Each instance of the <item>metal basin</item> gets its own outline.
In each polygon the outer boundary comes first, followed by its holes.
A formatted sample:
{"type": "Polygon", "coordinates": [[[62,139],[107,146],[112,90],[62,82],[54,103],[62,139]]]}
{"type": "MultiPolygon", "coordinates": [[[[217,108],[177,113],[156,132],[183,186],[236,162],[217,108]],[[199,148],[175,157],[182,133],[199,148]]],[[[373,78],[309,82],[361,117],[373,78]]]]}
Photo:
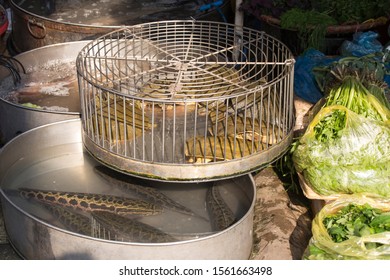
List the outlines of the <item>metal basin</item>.
{"type": "Polygon", "coordinates": [[[23,258],[30,259],[248,259],[252,248],[253,215],[255,198],[255,184],[251,175],[247,175],[215,182],[193,183],[188,184],[153,181],[136,178],[120,173],[100,164],[84,151],[81,136],[81,120],[68,120],[35,128],[14,138],[3,147],[0,153],[1,202],[6,226],[10,241],[23,258]],[[129,181],[142,187],[152,187],[190,209],[197,215],[193,216],[165,209],[161,214],[153,216],[137,216],[137,220],[151,225],[175,237],[175,241],[161,242],[135,242],[127,240],[116,240],[100,236],[83,234],[70,230],[47,212],[42,210],[41,205],[15,195],[15,191],[25,187],[46,190],[116,195],[122,197],[130,195],[117,188],[119,179],[129,181]],[[234,214],[236,221],[224,229],[215,230],[210,222],[214,219],[205,207],[207,190],[218,185],[222,199],[234,214]],[[102,177],[96,173],[96,167],[108,172],[112,181],[102,181],[102,177]]]}
{"type": "Polygon", "coordinates": [[[206,1],[177,0],[173,1],[157,1],[153,0],[143,1],[128,0],[124,1],[115,0],[107,1],[93,1],[89,0],[79,1],[62,1],[40,0],[27,1],[21,0],[10,0],[10,4],[13,14],[13,30],[9,46],[17,53],[52,44],[81,40],[90,40],[126,25],[131,25],[160,20],[189,19],[216,20],[221,21],[231,19],[233,15],[229,1],[223,1],[222,6],[216,7],[206,1]]]}
{"type": "MultiPolygon", "coordinates": [[[[1,66],[0,71],[0,145],[7,142],[17,135],[35,127],[59,121],[71,119],[77,119],[80,117],[79,98],[76,71],[74,67],[74,73],[66,73],[68,81],[74,79],[74,83],[67,85],[69,89],[69,96],[65,97],[64,96],[56,97],[51,94],[44,97],[39,97],[40,102],[45,102],[45,100],[52,103],[52,105],[60,105],[64,106],[73,104],[68,111],[64,111],[54,110],[50,108],[46,109],[34,108],[23,106],[12,100],[8,100],[7,97],[11,91],[15,89],[13,83],[7,83],[12,79],[9,70],[1,66]]],[[[64,71],[72,68],[64,66],[75,62],[78,52],[90,41],[78,41],[73,42],[57,44],[36,49],[19,54],[15,58],[20,61],[26,70],[27,75],[21,74],[21,84],[16,88],[19,89],[25,87],[32,91],[33,86],[28,87],[25,85],[39,84],[43,87],[43,81],[50,83],[55,87],[55,85],[60,85],[61,81],[58,76],[62,71],[52,71],[53,75],[52,79],[48,73],[51,69],[63,65],[64,71]],[[51,68],[47,68],[49,64],[51,68]]]]}

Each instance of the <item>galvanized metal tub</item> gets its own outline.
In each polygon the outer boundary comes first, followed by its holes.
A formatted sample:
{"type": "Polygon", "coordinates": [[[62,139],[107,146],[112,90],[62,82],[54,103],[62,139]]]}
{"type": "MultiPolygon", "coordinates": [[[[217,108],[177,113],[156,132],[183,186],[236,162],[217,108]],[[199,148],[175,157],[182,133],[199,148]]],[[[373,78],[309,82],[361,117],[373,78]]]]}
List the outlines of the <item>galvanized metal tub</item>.
{"type": "MultiPolygon", "coordinates": [[[[238,203],[233,209],[238,209],[241,214],[235,223],[221,231],[203,232],[192,230],[190,236],[179,241],[163,243],[143,243],[115,241],[83,235],[70,231],[58,226],[35,214],[34,207],[21,203],[20,199],[16,198],[9,194],[16,186],[35,187],[39,186],[43,188],[56,186],[60,189],[66,187],[74,190],[91,192],[100,188],[96,182],[96,178],[90,173],[91,165],[97,164],[83,148],[81,134],[81,120],[69,120],[39,127],[22,134],[7,143],[0,152],[1,203],[3,208],[5,223],[10,242],[23,258],[30,259],[248,259],[252,250],[253,228],[253,217],[255,198],[255,184],[251,175],[246,175],[235,178],[223,180],[217,182],[220,186],[229,188],[234,201],[238,203]],[[40,181],[39,176],[46,173],[54,175],[46,182],[40,181]],[[72,170],[80,175],[68,174],[67,170],[72,170]],[[62,181],[60,174],[68,180],[62,181]],[[57,161],[64,157],[69,160],[57,161]],[[41,186],[36,182],[41,182],[41,186]]],[[[187,199],[196,211],[196,205],[202,204],[203,199],[196,195],[202,193],[204,189],[209,187],[210,183],[189,184],[160,182],[154,181],[162,191],[173,188],[171,195],[176,194],[176,199],[187,199]]],[[[184,218],[174,219],[181,222],[184,228],[189,227],[198,220],[184,218]]],[[[146,184],[153,182],[148,180],[142,180],[146,184]]],[[[116,192],[111,184],[112,193],[116,192]]],[[[104,191],[109,193],[110,189],[104,191]]]]}
{"type": "MultiPolygon", "coordinates": [[[[17,135],[30,129],[43,125],[54,122],[71,119],[78,119],[80,116],[80,111],[76,109],[67,112],[39,109],[26,107],[8,100],[7,101],[3,92],[0,96],[0,145],[7,142],[17,135]]],[[[27,72],[31,69],[39,69],[45,65],[51,63],[58,63],[56,64],[71,62],[75,61],[79,51],[90,41],[77,41],[75,42],[62,43],[43,47],[22,53],[14,57],[25,67],[27,72]]],[[[0,87],[5,81],[5,79],[10,77],[10,72],[5,67],[0,67],[0,87]]],[[[79,103],[78,87],[76,82],[75,87],[75,94],[69,96],[69,100],[73,103],[79,103]]],[[[41,79],[37,76],[36,83],[40,83],[41,79]]],[[[25,82],[22,75],[21,85],[25,82]]],[[[74,75],[76,80],[76,69],[74,75]]],[[[10,90],[13,88],[10,85],[10,90]]]]}
{"type": "Polygon", "coordinates": [[[233,14],[230,5],[230,1],[226,1],[219,7],[215,7],[207,1],[196,1],[116,1],[82,1],[68,1],[61,3],[55,3],[55,1],[45,0],[28,1],[10,0],[10,4],[13,14],[13,30],[10,43],[11,48],[17,53],[52,44],[81,40],[90,40],[126,25],[130,25],[159,20],[186,19],[216,20],[221,21],[231,19],[233,14]],[[68,7],[64,7],[67,3],[68,7]]]}

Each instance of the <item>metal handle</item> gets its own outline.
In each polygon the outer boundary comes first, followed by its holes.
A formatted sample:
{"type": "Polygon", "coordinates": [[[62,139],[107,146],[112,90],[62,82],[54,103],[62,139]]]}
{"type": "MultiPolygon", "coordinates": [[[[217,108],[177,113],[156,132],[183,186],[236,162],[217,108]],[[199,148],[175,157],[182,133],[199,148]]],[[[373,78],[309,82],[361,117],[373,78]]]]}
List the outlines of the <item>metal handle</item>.
{"type": "Polygon", "coordinates": [[[32,36],[37,39],[41,39],[45,38],[46,34],[46,28],[42,22],[37,22],[35,18],[33,18],[28,20],[27,25],[29,31],[32,36]],[[30,27],[35,26],[43,30],[43,31],[42,35],[39,35],[33,32],[32,28],[30,27]]]}

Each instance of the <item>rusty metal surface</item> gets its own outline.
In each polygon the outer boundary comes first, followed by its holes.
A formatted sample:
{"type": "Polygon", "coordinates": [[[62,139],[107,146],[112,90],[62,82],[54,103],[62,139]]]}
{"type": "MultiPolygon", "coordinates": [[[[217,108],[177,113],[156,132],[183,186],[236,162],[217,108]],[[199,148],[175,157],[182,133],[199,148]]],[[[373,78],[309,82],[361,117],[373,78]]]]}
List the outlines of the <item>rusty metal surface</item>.
{"type": "MultiPolygon", "coordinates": [[[[221,21],[232,18],[232,11],[230,5],[230,1],[225,1],[218,11],[215,8],[200,12],[197,6],[191,8],[186,4],[179,4],[184,1],[170,1],[172,6],[160,6],[160,12],[155,12],[148,15],[147,12],[133,13],[133,15],[127,15],[126,6],[122,7],[122,1],[103,1],[97,4],[93,1],[89,2],[80,1],[76,1],[78,5],[69,6],[65,8],[52,18],[50,18],[50,12],[45,12],[38,9],[30,8],[28,1],[23,1],[9,0],[13,15],[12,23],[13,29],[10,41],[15,52],[17,53],[52,44],[59,43],[83,40],[91,40],[126,25],[132,25],[144,22],[162,20],[171,20],[180,17],[186,19],[194,18],[197,19],[221,21]],[[72,21],[73,14],[80,12],[79,9],[84,12],[86,20],[82,21],[72,21]],[[69,19],[65,20],[60,17],[65,13],[69,13],[69,19]],[[104,16],[99,14],[107,13],[111,8],[111,15],[104,16]],[[98,14],[93,17],[93,12],[98,14]],[[96,20],[88,20],[92,17],[96,20]],[[178,2],[178,6],[173,6],[178,2]],[[108,7],[105,12],[106,5],[108,7]]],[[[130,4],[135,3],[141,3],[144,1],[128,1],[130,4]]],[[[69,1],[64,2],[66,5],[69,1]]]]}

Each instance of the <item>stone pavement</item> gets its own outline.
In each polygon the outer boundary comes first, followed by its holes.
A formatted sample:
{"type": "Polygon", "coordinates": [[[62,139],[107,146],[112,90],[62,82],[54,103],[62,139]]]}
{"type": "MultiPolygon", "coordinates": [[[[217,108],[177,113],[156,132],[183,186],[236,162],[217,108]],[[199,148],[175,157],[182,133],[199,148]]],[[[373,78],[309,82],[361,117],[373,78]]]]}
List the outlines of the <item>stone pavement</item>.
{"type": "Polygon", "coordinates": [[[300,194],[293,191],[287,191],[281,180],[278,177],[273,169],[269,167],[261,171],[254,177],[257,190],[257,200],[254,211],[254,242],[251,259],[262,260],[296,260],[301,258],[311,236],[311,223],[312,217],[307,199],[300,194]]]}

